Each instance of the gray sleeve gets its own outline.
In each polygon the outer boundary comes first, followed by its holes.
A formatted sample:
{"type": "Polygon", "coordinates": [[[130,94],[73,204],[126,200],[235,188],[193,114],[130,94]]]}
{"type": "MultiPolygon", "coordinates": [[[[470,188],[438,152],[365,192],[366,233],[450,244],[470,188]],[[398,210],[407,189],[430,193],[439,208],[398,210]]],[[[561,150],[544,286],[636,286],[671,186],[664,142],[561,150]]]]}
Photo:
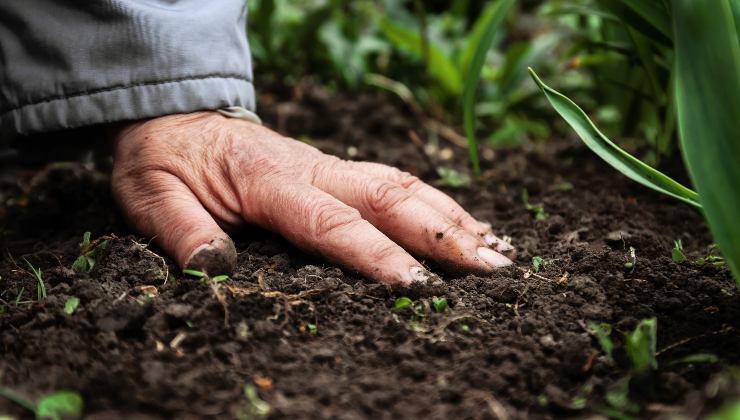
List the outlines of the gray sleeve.
{"type": "Polygon", "coordinates": [[[242,107],[253,111],[255,102],[249,49],[246,36],[246,0],[0,0],[0,127],[5,131],[26,134],[112,122],[227,107],[242,107]]]}

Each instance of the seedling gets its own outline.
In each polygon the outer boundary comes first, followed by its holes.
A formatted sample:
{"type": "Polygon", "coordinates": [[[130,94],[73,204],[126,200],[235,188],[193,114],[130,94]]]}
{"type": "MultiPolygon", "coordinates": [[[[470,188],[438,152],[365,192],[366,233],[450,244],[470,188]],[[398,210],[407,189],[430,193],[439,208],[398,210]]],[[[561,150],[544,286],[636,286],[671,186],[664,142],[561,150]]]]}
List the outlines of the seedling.
{"type": "Polygon", "coordinates": [[[310,334],[317,335],[318,331],[317,325],[312,323],[308,323],[307,326],[310,334]]]}
{"type": "Polygon", "coordinates": [[[677,262],[681,262],[686,260],[687,259],[684,253],[683,252],[683,247],[681,239],[677,239],[679,240],[674,241],[674,248],[672,249],[671,256],[673,261],[677,262]]]}
{"type": "Polygon", "coordinates": [[[72,298],[67,299],[64,306],[64,313],[68,315],[72,315],[76,310],[78,307],[80,302],[79,298],[75,297],[70,297],[72,298]]]}
{"type": "Polygon", "coordinates": [[[726,262],[722,256],[714,255],[714,252],[718,252],[718,248],[717,244],[712,244],[709,248],[709,252],[707,256],[696,260],[696,263],[701,265],[706,264],[711,264],[715,266],[725,266],[726,262]]]}
{"type": "Polygon", "coordinates": [[[634,247],[630,246],[629,251],[628,260],[624,265],[625,268],[630,270],[630,273],[634,272],[634,271],[636,267],[636,251],[634,247]]]}
{"type": "Polygon", "coordinates": [[[471,179],[469,175],[460,172],[454,169],[445,167],[440,167],[436,169],[440,178],[439,185],[452,187],[457,188],[469,186],[471,182],[471,179]]]}
{"type": "Polygon", "coordinates": [[[230,276],[226,275],[221,275],[210,277],[204,272],[192,269],[185,269],[181,271],[185,274],[193,276],[199,278],[202,283],[206,284],[210,281],[216,283],[220,283],[228,280],[230,276]]]}
{"type": "Polygon", "coordinates": [[[0,386],[0,396],[5,398],[34,413],[37,419],[44,419],[61,420],[68,417],[80,417],[84,406],[83,399],[77,392],[64,390],[45,395],[36,403],[18,394],[11,389],[0,386]]]}
{"type": "Polygon", "coordinates": [[[439,298],[435,296],[436,297],[432,297],[433,309],[434,307],[435,312],[440,313],[444,312],[448,307],[448,303],[446,298],[442,297],[443,298],[439,298]]]}
{"type": "Polygon", "coordinates": [[[23,296],[24,290],[25,292],[25,287],[21,287],[21,288],[16,297],[15,301],[15,305],[17,306],[21,303],[22,303],[23,296]]]}
{"type": "Polygon", "coordinates": [[[397,298],[394,303],[394,310],[399,311],[403,310],[412,306],[413,302],[410,298],[404,296],[404,297],[397,298]]]}
{"type": "Polygon", "coordinates": [[[260,418],[265,418],[271,413],[271,408],[269,404],[260,398],[256,388],[250,384],[244,386],[244,394],[247,399],[247,404],[242,408],[238,414],[238,418],[242,420],[248,420],[260,418]]]}
{"type": "Polygon", "coordinates": [[[107,250],[110,244],[110,240],[100,240],[101,238],[93,242],[90,241],[91,233],[89,232],[84,232],[82,241],[79,245],[80,249],[80,256],[75,261],[72,266],[72,268],[75,272],[82,273],[89,273],[95,267],[96,263],[102,255],[103,252],[107,250]]]}
{"type": "Polygon", "coordinates": [[[657,318],[643,319],[632,332],[626,334],[625,349],[633,370],[637,374],[642,374],[652,369],[657,369],[656,349],[657,341],[657,318]]]}
{"type": "Polygon", "coordinates": [[[611,339],[611,335],[612,329],[611,325],[607,323],[602,323],[598,324],[589,320],[588,324],[591,331],[597,340],[602,349],[609,359],[613,361],[613,357],[612,357],[614,345],[611,339]]]}
{"type": "Polygon", "coordinates": [[[46,299],[47,295],[46,291],[45,284],[42,278],[42,273],[40,268],[36,268],[31,265],[29,261],[24,258],[24,260],[31,270],[33,274],[37,281],[37,300],[40,301],[46,299]]]}
{"type": "Polygon", "coordinates": [[[537,221],[545,220],[549,217],[548,213],[544,209],[543,203],[535,204],[531,204],[529,200],[529,194],[527,189],[523,187],[521,195],[523,203],[526,209],[532,213],[537,221]]]}
{"type": "Polygon", "coordinates": [[[540,272],[541,268],[543,267],[545,263],[543,258],[539,256],[534,256],[532,259],[532,264],[533,272],[536,273],[540,272]]]}

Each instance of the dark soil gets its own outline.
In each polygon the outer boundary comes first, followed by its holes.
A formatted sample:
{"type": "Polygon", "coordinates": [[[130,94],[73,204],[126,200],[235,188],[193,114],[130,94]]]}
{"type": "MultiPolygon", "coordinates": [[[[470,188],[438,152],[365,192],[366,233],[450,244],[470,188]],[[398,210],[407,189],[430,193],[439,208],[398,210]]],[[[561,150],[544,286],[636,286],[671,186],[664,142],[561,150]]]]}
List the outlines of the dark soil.
{"type": "MultiPolygon", "coordinates": [[[[106,175],[89,164],[57,164],[42,170],[7,166],[0,177],[0,380],[2,385],[34,400],[54,390],[69,389],[82,393],[87,418],[259,418],[259,409],[245,395],[245,387],[256,390],[276,418],[519,418],[588,417],[617,411],[605,398],[630,373],[622,333],[632,330],[642,318],[658,317],[658,370],[631,382],[630,399],[639,406],[640,418],[698,417],[740,397],[740,384],[730,368],[740,363],[740,296],[727,269],[693,261],[708,254],[711,239],[698,214],[683,204],[659,196],[623,178],[596,159],[574,140],[560,140],[487,155],[484,180],[472,187],[447,190],[478,218],[492,222],[497,233],[509,236],[518,250],[518,266],[487,276],[453,277],[440,272],[444,281],[407,291],[377,285],[306,255],[268,232],[252,232],[236,239],[239,251],[238,271],[230,280],[215,286],[184,277],[170,259],[126,228],[109,195],[106,175]],[[88,275],[71,271],[84,231],[110,242],[88,275]],[[614,361],[608,360],[586,322],[605,322],[613,325],[614,361]],[[542,203],[549,216],[539,222],[522,204],[521,193],[526,186],[534,203],[542,203]],[[37,303],[37,287],[24,259],[42,271],[49,298],[37,303]],[[417,316],[411,310],[393,311],[394,300],[406,295],[421,305],[417,316]],[[697,352],[717,355],[717,362],[671,364],[697,352]],[[670,252],[675,239],[682,239],[689,261],[673,263],[670,252]],[[541,256],[546,264],[538,275],[527,274],[532,256],[541,256]],[[431,296],[446,297],[450,307],[442,313],[434,313],[431,296]],[[75,296],[82,302],[71,316],[62,312],[66,299],[75,296]],[[627,269],[631,247],[635,249],[636,265],[627,269]]],[[[299,91],[292,102],[264,95],[262,112],[268,124],[346,158],[374,160],[398,166],[435,182],[431,163],[465,169],[465,150],[441,140],[428,161],[408,138],[410,129],[426,140],[428,133],[402,107],[378,97],[330,98],[320,91],[299,91]]],[[[0,412],[27,418],[32,414],[0,397],[0,412]]]]}

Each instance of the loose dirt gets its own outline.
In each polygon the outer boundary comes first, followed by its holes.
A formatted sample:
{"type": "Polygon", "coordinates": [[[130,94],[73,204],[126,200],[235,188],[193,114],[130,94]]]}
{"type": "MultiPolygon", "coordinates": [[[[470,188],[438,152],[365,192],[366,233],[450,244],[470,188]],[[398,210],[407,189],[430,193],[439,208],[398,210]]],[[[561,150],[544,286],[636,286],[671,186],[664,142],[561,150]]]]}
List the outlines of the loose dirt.
{"type": "MultiPolygon", "coordinates": [[[[711,239],[698,213],[685,205],[659,196],[621,177],[573,140],[559,140],[486,155],[483,180],[467,188],[444,188],[478,218],[492,223],[497,234],[509,236],[518,250],[518,266],[487,276],[451,276],[437,270],[444,281],[410,290],[391,289],[368,281],[302,253],[271,233],[253,230],[235,238],[239,250],[238,271],[226,282],[210,285],[182,275],[171,260],[126,227],[109,195],[107,175],[87,163],[56,164],[43,170],[25,167],[5,168],[0,176],[0,384],[32,399],[59,389],[78,390],[84,398],[86,418],[259,418],[262,412],[258,399],[245,397],[245,386],[268,404],[273,418],[529,418],[590,417],[610,413],[606,395],[630,373],[622,336],[644,318],[658,317],[658,371],[632,384],[630,399],[640,407],[637,418],[698,417],[740,397],[740,383],[730,367],[740,364],[740,296],[727,268],[693,262],[710,252],[711,239]],[[89,275],[71,271],[84,231],[109,241],[89,275]],[[610,323],[613,327],[614,361],[608,359],[588,327],[589,321],[610,323]],[[23,259],[42,270],[49,298],[36,303],[36,283],[23,259]],[[541,203],[548,217],[540,221],[521,203],[522,188],[528,189],[531,203],[541,203]],[[709,352],[718,358],[711,363],[675,363],[684,357],[709,352]],[[415,301],[419,310],[394,311],[394,301],[404,295],[415,301]],[[671,249],[680,238],[689,261],[672,262],[671,249]],[[80,306],[71,316],[62,312],[66,299],[78,296],[80,306]],[[446,298],[450,308],[439,314],[433,311],[432,296],[446,298]],[[534,255],[544,258],[544,267],[536,275],[529,272],[534,255]],[[630,248],[634,248],[634,267],[628,268],[630,248]]],[[[465,150],[440,137],[427,159],[409,136],[410,130],[424,140],[429,136],[421,121],[390,100],[373,96],[338,98],[308,90],[291,94],[291,102],[272,96],[262,96],[262,114],[269,125],[345,158],[371,160],[396,165],[435,183],[433,164],[465,169],[465,150]]],[[[0,397],[0,412],[23,418],[31,414],[0,397]]]]}

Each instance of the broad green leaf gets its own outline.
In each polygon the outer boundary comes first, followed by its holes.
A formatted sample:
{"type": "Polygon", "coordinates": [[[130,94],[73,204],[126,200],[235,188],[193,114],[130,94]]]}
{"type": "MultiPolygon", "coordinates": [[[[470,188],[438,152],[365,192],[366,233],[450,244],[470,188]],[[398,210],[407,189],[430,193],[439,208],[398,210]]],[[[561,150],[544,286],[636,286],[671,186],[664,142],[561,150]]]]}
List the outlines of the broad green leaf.
{"type": "Polygon", "coordinates": [[[665,7],[663,0],[621,0],[621,2],[638,15],[653,28],[667,38],[671,39],[671,26],[669,14],[665,7]]]}
{"type": "Polygon", "coordinates": [[[626,334],[625,350],[630,361],[633,369],[637,373],[643,373],[650,369],[657,369],[656,351],[657,339],[657,318],[643,319],[632,332],[626,334]]]}
{"type": "Polygon", "coordinates": [[[448,303],[446,298],[443,297],[439,298],[435,296],[433,298],[432,296],[432,301],[435,312],[440,313],[444,312],[448,307],[448,303]]]}
{"type": "Polygon", "coordinates": [[[70,391],[60,391],[44,396],[38,403],[36,409],[36,415],[37,419],[45,419],[60,420],[69,417],[79,417],[83,409],[83,399],[78,393],[70,391]]]}
{"type": "Polygon", "coordinates": [[[534,256],[532,259],[532,264],[533,272],[536,273],[540,272],[541,269],[544,264],[544,261],[542,257],[538,256],[534,256]]]}
{"type": "MultiPolygon", "coordinates": [[[[740,224],[737,219],[740,214],[740,166],[737,161],[740,156],[740,41],[738,35],[738,23],[734,17],[733,7],[728,0],[697,1],[673,0],[675,43],[675,96],[682,153],[692,179],[699,193],[709,227],[735,277],[736,282],[740,285],[740,224]]],[[[733,0],[737,9],[738,0],[733,0]]]]}
{"type": "Polygon", "coordinates": [[[493,15],[486,25],[486,29],[481,37],[466,73],[463,95],[463,109],[464,127],[468,142],[470,158],[475,174],[480,176],[480,166],[477,149],[477,143],[475,133],[475,97],[482,68],[485,62],[486,55],[492,44],[496,33],[514,3],[514,0],[500,0],[494,3],[495,10],[491,12],[493,15]]]}
{"type": "Polygon", "coordinates": [[[531,76],[541,89],[552,106],[558,113],[575,131],[587,146],[607,163],[629,178],[645,186],[680,200],[697,208],[701,208],[697,193],[682,185],[661,172],[647,165],[622,149],[606,137],[593,123],[581,108],[565,96],[544,84],[532,69],[530,69],[531,76]]]}
{"type": "MultiPolygon", "coordinates": [[[[454,95],[459,95],[463,89],[463,84],[460,73],[455,65],[445,54],[442,50],[431,42],[428,42],[428,62],[427,64],[429,73],[446,91],[454,95]]],[[[398,48],[408,52],[417,57],[422,58],[424,54],[423,47],[423,41],[419,33],[399,25],[384,17],[380,22],[379,26],[383,34],[398,48]]]]}

